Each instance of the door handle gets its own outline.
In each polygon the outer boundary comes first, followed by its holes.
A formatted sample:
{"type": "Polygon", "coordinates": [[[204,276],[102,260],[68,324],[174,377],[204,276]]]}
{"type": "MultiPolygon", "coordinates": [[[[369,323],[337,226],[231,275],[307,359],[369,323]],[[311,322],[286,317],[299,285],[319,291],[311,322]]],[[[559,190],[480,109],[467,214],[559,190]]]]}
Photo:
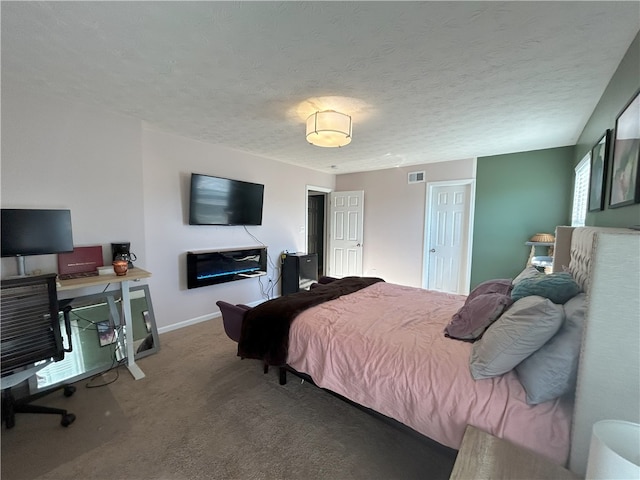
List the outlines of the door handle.
{"type": "Polygon", "coordinates": [[[435,253],[437,251],[433,248],[429,250],[431,253],[435,253]]]}
{"type": "Polygon", "coordinates": [[[357,243],[356,246],[357,247],[361,247],[361,243],[357,243]]]}

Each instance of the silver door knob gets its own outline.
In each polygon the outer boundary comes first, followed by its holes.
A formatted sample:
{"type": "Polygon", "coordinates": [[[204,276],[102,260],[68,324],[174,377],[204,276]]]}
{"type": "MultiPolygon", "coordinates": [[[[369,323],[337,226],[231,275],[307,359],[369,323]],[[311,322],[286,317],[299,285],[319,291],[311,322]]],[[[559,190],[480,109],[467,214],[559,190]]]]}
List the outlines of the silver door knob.
{"type": "Polygon", "coordinates": [[[435,253],[437,251],[433,248],[431,249],[430,250],[431,253],[435,253]]]}

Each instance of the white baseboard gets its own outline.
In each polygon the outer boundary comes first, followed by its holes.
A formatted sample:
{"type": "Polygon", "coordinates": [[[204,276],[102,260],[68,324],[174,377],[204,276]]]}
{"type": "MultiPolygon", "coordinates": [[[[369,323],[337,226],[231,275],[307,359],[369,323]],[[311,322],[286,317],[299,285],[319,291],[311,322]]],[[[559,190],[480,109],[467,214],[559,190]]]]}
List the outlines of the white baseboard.
{"type": "Polygon", "coordinates": [[[180,322],[166,326],[158,328],[158,333],[161,334],[186,327],[192,325],[211,320],[221,317],[221,312],[216,312],[214,313],[205,315],[180,322]]]}
{"type": "MultiPolygon", "coordinates": [[[[206,321],[212,320],[221,317],[221,313],[218,311],[212,313],[197,317],[173,324],[166,326],[158,328],[158,334],[162,334],[206,321]]],[[[266,300],[259,300],[254,302],[249,303],[245,304],[252,307],[264,302],[266,300]]]]}

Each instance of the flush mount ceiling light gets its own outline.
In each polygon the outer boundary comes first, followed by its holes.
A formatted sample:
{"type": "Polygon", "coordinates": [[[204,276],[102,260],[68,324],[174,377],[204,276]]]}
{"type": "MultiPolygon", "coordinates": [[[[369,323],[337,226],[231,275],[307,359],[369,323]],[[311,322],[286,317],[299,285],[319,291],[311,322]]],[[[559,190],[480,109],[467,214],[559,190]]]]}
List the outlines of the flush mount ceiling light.
{"type": "Polygon", "coordinates": [[[324,111],[317,111],[308,117],[306,123],[306,138],[308,142],[316,146],[327,147],[341,147],[351,143],[352,121],[351,116],[332,110],[326,110],[324,111]]]}

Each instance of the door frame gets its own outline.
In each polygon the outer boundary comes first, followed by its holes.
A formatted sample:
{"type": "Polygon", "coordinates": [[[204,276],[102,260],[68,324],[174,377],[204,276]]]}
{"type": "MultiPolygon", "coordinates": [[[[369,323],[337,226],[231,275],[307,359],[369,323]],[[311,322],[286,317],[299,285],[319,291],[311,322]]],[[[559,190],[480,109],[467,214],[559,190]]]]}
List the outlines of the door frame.
{"type": "Polygon", "coordinates": [[[309,201],[308,201],[310,192],[319,192],[324,194],[325,200],[325,207],[323,241],[323,261],[322,270],[326,276],[328,262],[329,262],[327,245],[328,237],[328,225],[327,223],[328,203],[329,194],[334,190],[330,188],[311,185],[306,184],[305,194],[305,247],[307,254],[309,250],[308,238],[309,220],[308,212],[309,206],[309,201]]]}
{"type": "Polygon", "coordinates": [[[475,207],[475,188],[476,182],[475,178],[457,180],[428,182],[427,185],[425,199],[425,227],[423,241],[423,259],[422,282],[422,288],[428,288],[430,255],[429,254],[429,236],[431,229],[432,205],[433,205],[432,198],[435,187],[469,185],[469,196],[467,222],[467,242],[466,261],[461,264],[461,271],[460,273],[463,287],[456,293],[468,295],[470,287],[472,255],[474,215],[475,207]]]}

